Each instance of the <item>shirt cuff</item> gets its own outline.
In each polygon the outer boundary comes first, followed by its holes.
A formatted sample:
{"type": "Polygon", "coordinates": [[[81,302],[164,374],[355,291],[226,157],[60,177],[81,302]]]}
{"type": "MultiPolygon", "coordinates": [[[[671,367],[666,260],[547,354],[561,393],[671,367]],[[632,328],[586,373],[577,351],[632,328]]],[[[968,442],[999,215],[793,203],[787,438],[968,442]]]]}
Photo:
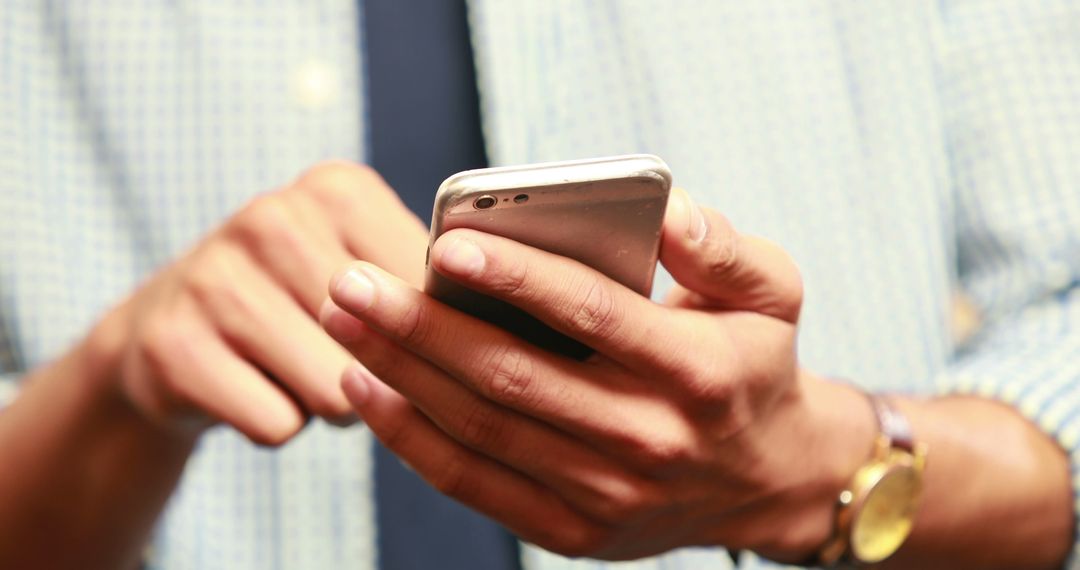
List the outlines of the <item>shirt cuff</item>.
{"type": "Polygon", "coordinates": [[[4,409],[14,401],[18,394],[19,390],[19,375],[13,374],[0,374],[0,410],[4,409]]]}

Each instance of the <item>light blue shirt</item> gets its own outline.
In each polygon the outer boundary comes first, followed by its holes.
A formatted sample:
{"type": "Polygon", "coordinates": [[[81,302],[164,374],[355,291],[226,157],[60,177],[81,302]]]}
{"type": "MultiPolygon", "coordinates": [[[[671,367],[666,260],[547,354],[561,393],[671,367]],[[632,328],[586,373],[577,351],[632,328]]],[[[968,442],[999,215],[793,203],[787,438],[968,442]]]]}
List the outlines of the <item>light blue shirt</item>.
{"type": "MultiPolygon", "coordinates": [[[[485,133],[492,163],[516,163],[633,152],[658,153],[699,201],[722,211],[742,230],[768,236],[788,248],[800,265],[807,285],[799,351],[805,366],[882,391],[973,393],[1009,402],[1059,442],[1080,468],[1080,34],[1080,6],[1066,1],[692,1],[664,4],[646,1],[476,0],[471,14],[485,133]],[[981,329],[961,344],[949,318],[960,290],[980,314],[981,329]]],[[[16,396],[18,377],[65,350],[108,308],[255,194],[284,184],[313,162],[329,157],[364,159],[363,61],[354,0],[9,2],[0,11],[0,381],[4,401],[16,396]]],[[[154,536],[150,562],[158,568],[370,568],[374,560],[368,431],[315,424],[281,451],[260,450],[225,428],[204,437],[154,536]]],[[[728,560],[716,549],[689,549],[619,568],[662,569],[725,568],[728,560]]],[[[526,549],[524,562],[533,570],[604,567],[526,549]]]]}

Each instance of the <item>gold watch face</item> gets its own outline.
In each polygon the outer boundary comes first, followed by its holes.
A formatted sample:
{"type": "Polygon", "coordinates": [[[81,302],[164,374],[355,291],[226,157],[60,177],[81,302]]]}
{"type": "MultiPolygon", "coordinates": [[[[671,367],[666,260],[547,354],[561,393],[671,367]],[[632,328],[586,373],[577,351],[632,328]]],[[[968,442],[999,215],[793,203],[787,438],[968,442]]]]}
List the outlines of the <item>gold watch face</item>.
{"type": "Polygon", "coordinates": [[[851,532],[851,551],[856,560],[866,563],[873,563],[881,561],[893,554],[910,534],[921,489],[921,476],[913,466],[905,464],[894,464],[882,467],[886,470],[869,491],[852,523],[851,532]]]}

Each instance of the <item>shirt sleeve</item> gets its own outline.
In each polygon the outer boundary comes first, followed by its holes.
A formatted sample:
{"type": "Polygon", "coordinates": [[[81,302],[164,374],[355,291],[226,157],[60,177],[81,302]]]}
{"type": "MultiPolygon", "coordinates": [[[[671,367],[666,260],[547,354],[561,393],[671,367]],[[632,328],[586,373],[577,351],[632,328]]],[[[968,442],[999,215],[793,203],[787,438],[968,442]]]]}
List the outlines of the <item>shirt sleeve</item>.
{"type": "Polygon", "coordinates": [[[2,325],[2,319],[0,319],[0,410],[4,409],[14,400],[18,391],[18,381],[22,374],[18,369],[16,356],[13,344],[7,330],[2,325]]]}
{"type": "MultiPolygon", "coordinates": [[[[1073,5],[1072,4],[942,3],[942,42],[939,48],[942,103],[954,185],[952,189],[959,284],[981,314],[982,328],[936,381],[941,393],[974,394],[1007,402],[1057,441],[1070,457],[1075,496],[1080,498],[1080,162],[1077,158],[1080,136],[1080,64],[1080,40],[1063,22],[1080,18],[1080,7],[1073,5]]],[[[1074,547],[1070,568],[1080,568],[1079,548],[1074,547]]],[[[1073,504],[1080,514],[1080,499],[1073,504]]]]}
{"type": "MultiPolygon", "coordinates": [[[[969,394],[998,400],[1010,405],[1057,441],[1068,455],[1074,493],[1074,512],[1080,518],[1080,328],[1074,324],[1080,321],[1080,290],[1074,287],[1069,291],[1031,305],[1012,318],[1003,320],[986,333],[973,349],[965,353],[937,379],[943,394],[969,394]]],[[[1069,568],[1080,569],[1080,532],[1075,537],[1069,568]]]]}
{"type": "Polygon", "coordinates": [[[17,376],[13,374],[0,375],[0,410],[6,408],[15,398],[18,392],[17,376]]]}
{"type": "Polygon", "coordinates": [[[19,381],[21,374],[5,369],[0,369],[0,412],[13,402],[18,393],[19,387],[19,381]]]}

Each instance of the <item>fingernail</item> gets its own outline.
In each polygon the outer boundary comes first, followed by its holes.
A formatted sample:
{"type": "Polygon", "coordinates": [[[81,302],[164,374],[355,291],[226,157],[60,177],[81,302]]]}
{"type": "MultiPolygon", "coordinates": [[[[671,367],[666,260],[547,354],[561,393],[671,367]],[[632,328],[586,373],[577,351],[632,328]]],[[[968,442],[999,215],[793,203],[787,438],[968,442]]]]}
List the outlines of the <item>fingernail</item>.
{"type": "Polygon", "coordinates": [[[371,392],[369,381],[370,372],[363,365],[358,362],[354,362],[343,372],[341,384],[342,389],[350,403],[356,407],[363,405],[367,400],[371,392]]]}
{"type": "Polygon", "coordinates": [[[707,232],[707,226],[704,214],[698,205],[695,205],[687,193],[686,198],[690,218],[688,226],[688,237],[695,242],[702,242],[707,232]]]}
{"type": "Polygon", "coordinates": [[[336,285],[337,300],[343,303],[346,308],[354,310],[365,310],[371,306],[374,300],[375,293],[372,281],[361,270],[353,268],[346,272],[338,281],[336,285]]]}
{"type": "Polygon", "coordinates": [[[444,249],[440,257],[440,265],[445,269],[453,273],[466,276],[476,275],[483,270],[485,263],[485,257],[483,251],[472,241],[462,238],[456,238],[444,249]]]}

